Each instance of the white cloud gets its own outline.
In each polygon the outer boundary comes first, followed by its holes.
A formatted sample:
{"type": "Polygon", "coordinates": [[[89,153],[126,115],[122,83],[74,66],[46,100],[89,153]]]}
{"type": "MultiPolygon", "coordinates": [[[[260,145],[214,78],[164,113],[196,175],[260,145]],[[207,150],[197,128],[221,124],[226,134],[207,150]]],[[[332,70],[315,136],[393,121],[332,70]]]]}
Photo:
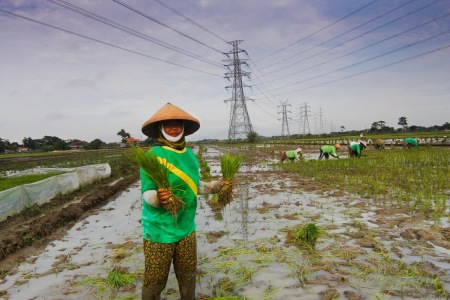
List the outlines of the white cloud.
{"type": "MultiPolygon", "coordinates": [[[[347,43],[343,43],[400,15],[416,10],[420,5],[414,4],[333,40],[327,41],[394,7],[393,3],[378,3],[325,29],[320,30],[365,4],[358,1],[340,5],[330,0],[319,2],[286,0],[280,1],[222,1],[170,1],[166,3],[226,40],[243,39],[240,47],[249,53],[251,81],[244,77],[244,83],[254,87],[244,92],[256,101],[248,103],[247,108],[254,128],[259,134],[268,136],[281,134],[279,102],[289,100],[291,111],[290,133],[298,132],[298,108],[307,101],[311,111],[311,130],[314,126],[313,116],[322,108],[326,130],[343,125],[348,129],[364,129],[375,121],[384,120],[388,126],[397,127],[399,116],[407,116],[409,124],[428,126],[448,122],[450,85],[447,78],[450,65],[450,49],[433,52],[423,56],[419,55],[450,44],[448,35],[377,59],[370,58],[450,29],[450,24],[443,19],[343,58],[339,57],[442,15],[448,7],[443,3],[439,3],[409,17],[347,43]],[[394,63],[413,56],[418,57],[398,64],[394,63]],[[345,67],[365,60],[369,61],[350,67],[345,67]],[[366,73],[383,65],[387,67],[366,73]]],[[[231,105],[223,102],[232,95],[225,88],[229,83],[222,78],[227,70],[194,59],[86,18],[48,2],[31,4],[27,1],[2,0],[1,8],[129,50],[126,51],[0,12],[2,68],[0,98],[2,102],[0,137],[19,142],[25,136],[35,138],[51,135],[66,139],[77,138],[89,141],[98,138],[110,142],[119,140],[116,132],[122,128],[141,139],[140,127],[155,111],[167,102],[171,102],[196,115],[202,121],[201,129],[190,138],[227,138],[231,105]],[[148,56],[189,67],[183,68],[153,59],[148,56]],[[217,76],[195,72],[194,68],[217,76]]],[[[76,5],[207,59],[223,64],[225,57],[216,51],[201,45],[128,10],[121,5],[96,1],[77,1],[76,5]]],[[[220,39],[179,17],[155,2],[137,0],[131,5],[202,42],[225,53],[232,47],[220,39]]]]}

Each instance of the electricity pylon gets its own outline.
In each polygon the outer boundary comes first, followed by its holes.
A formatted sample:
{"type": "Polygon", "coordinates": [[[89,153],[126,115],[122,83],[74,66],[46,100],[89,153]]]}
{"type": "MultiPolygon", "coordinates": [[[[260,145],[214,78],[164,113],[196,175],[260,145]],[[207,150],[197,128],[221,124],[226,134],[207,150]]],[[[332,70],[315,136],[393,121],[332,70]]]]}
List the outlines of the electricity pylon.
{"type": "Polygon", "coordinates": [[[243,41],[241,40],[235,40],[237,41],[227,42],[232,45],[233,49],[229,52],[225,54],[229,59],[224,60],[229,63],[224,66],[229,70],[225,74],[225,78],[231,82],[231,85],[227,86],[226,89],[232,88],[232,97],[224,102],[231,102],[230,119],[229,123],[228,138],[230,140],[235,140],[241,138],[246,139],[249,133],[253,131],[253,129],[247,109],[246,104],[246,100],[251,100],[253,99],[246,98],[244,94],[244,87],[249,87],[248,85],[244,85],[242,81],[242,76],[249,78],[249,73],[242,70],[240,65],[247,65],[246,59],[239,58],[239,53],[243,53],[247,54],[246,50],[239,49],[238,45],[243,41]]]}
{"type": "MultiPolygon", "coordinates": [[[[286,102],[280,102],[283,104],[276,106],[278,107],[282,107],[282,131],[281,136],[283,137],[287,136],[288,138],[290,135],[289,130],[287,113],[289,112],[290,113],[292,111],[287,111],[287,106],[290,106],[290,104],[287,104],[287,99],[286,102]]],[[[279,111],[278,113],[280,113],[279,111]]]]}
{"type": "Polygon", "coordinates": [[[303,136],[305,136],[306,129],[306,125],[308,128],[308,132],[310,135],[310,127],[309,123],[308,116],[310,116],[309,107],[307,104],[307,102],[305,102],[303,108],[302,113],[303,111],[303,136]]]}
{"type": "Polygon", "coordinates": [[[320,122],[319,125],[320,123],[319,133],[320,135],[324,134],[324,130],[323,117],[322,119],[323,113],[322,108],[319,108],[319,119],[320,117],[319,122],[320,122]]]}

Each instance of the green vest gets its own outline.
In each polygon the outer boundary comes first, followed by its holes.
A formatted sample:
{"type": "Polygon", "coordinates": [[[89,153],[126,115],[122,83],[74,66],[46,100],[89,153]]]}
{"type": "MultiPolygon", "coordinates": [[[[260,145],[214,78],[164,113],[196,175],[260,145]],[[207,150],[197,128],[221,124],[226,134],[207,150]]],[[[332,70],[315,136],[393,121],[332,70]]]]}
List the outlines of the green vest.
{"type": "MultiPolygon", "coordinates": [[[[173,243],[179,241],[193,232],[196,226],[194,219],[196,214],[198,189],[199,183],[199,165],[196,156],[189,147],[182,150],[178,150],[165,146],[155,146],[148,151],[155,153],[158,158],[167,161],[167,165],[169,169],[169,185],[172,189],[172,193],[182,198],[184,203],[178,212],[176,220],[165,207],[154,207],[150,205],[142,198],[141,222],[144,239],[154,242],[161,243],[173,243]]],[[[157,190],[158,188],[154,182],[148,177],[145,171],[141,168],[140,172],[141,184],[141,192],[143,193],[148,190],[157,190]]]]}

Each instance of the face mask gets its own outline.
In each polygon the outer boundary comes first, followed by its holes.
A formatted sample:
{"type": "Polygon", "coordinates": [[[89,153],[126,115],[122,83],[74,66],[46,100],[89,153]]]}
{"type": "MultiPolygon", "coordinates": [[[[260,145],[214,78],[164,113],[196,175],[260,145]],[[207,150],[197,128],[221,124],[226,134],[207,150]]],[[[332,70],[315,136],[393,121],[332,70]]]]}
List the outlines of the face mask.
{"type": "Polygon", "coordinates": [[[178,142],[182,137],[184,133],[184,127],[183,130],[178,136],[174,137],[169,135],[165,133],[163,125],[161,123],[161,131],[165,139],[166,139],[170,142],[178,142]]]}

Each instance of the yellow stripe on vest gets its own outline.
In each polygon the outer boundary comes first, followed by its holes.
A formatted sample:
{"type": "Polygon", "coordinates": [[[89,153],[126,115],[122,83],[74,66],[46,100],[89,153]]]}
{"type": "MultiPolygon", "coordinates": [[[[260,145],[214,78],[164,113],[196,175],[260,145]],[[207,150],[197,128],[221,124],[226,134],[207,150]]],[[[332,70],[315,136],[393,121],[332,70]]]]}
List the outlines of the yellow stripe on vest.
{"type": "Polygon", "coordinates": [[[166,158],[157,157],[159,162],[163,165],[169,170],[183,180],[191,189],[194,193],[196,195],[198,195],[198,190],[196,185],[192,179],[185,173],[174,165],[168,162],[166,158]]]}

